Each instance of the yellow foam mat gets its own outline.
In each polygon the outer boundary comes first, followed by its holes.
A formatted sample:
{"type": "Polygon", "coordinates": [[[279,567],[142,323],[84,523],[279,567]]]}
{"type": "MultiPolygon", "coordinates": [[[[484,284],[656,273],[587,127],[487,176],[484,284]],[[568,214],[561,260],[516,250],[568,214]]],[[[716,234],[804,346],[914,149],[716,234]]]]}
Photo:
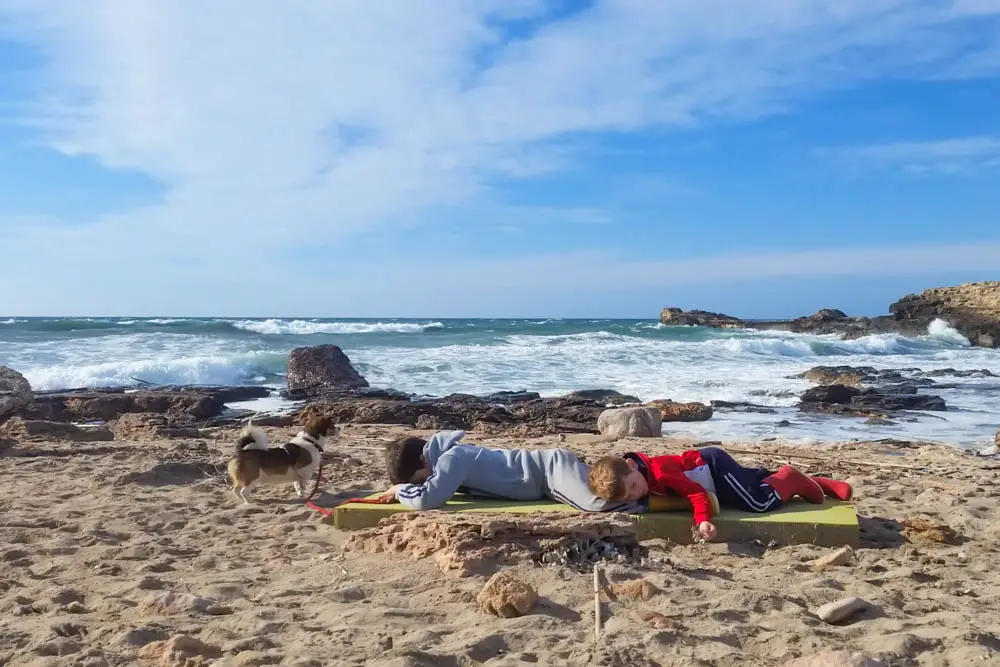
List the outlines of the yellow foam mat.
{"type": "MultiPolygon", "coordinates": [[[[813,544],[821,546],[858,546],[859,530],[856,512],[851,504],[832,501],[817,505],[792,500],[777,511],[759,514],[723,509],[713,520],[718,530],[717,541],[736,541],[754,539],[781,544],[813,544]]],[[[663,538],[685,545],[693,542],[691,510],[679,510],[631,515],[640,539],[663,538]]],[[[499,513],[578,512],[570,506],[552,501],[516,501],[474,498],[458,495],[442,507],[441,511],[472,513],[499,513]]],[[[414,511],[397,504],[377,504],[349,503],[338,507],[324,520],[342,530],[354,530],[376,526],[381,519],[399,512],[414,511]]]]}

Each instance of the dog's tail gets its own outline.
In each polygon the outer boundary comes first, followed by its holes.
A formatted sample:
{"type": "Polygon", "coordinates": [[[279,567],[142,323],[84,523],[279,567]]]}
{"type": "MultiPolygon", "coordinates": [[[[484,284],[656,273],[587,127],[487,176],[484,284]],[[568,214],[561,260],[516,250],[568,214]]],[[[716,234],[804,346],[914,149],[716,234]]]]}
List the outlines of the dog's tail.
{"type": "Polygon", "coordinates": [[[237,456],[241,452],[248,449],[255,450],[266,450],[269,446],[269,440],[265,432],[261,428],[249,425],[241,431],[235,445],[235,453],[237,456]]]}

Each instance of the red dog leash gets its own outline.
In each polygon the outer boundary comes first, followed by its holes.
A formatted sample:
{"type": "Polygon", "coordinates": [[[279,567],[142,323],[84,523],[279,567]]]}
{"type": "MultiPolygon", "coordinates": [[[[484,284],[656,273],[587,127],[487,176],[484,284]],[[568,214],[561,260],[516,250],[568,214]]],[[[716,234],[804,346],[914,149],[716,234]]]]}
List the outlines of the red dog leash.
{"type": "MultiPolygon", "coordinates": [[[[321,483],[321,479],[323,466],[323,458],[321,454],[321,459],[319,464],[315,483],[312,490],[306,498],[306,506],[327,516],[333,514],[334,508],[325,508],[315,504],[312,499],[318,490],[321,483]]],[[[344,501],[340,505],[351,503],[376,504],[384,504],[377,498],[351,498],[344,501]]]]}

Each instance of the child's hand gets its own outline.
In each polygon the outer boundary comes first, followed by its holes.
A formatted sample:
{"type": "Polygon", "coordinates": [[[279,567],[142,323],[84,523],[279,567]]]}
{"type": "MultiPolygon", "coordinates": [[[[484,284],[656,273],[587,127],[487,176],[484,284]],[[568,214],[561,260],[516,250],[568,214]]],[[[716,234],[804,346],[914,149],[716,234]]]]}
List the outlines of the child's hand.
{"type": "Polygon", "coordinates": [[[378,497],[379,502],[387,504],[397,502],[398,500],[398,493],[403,485],[398,483],[387,490],[378,497]]]}
{"type": "Polygon", "coordinates": [[[713,540],[717,534],[716,526],[713,523],[706,521],[699,523],[698,531],[702,538],[708,541],[713,540]]]}

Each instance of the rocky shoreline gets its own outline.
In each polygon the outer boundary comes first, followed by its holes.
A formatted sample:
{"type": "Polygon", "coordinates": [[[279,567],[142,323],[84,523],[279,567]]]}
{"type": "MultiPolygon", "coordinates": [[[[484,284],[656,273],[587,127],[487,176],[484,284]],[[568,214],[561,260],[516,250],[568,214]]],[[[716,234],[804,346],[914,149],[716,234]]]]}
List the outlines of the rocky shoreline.
{"type": "Polygon", "coordinates": [[[889,315],[873,317],[849,316],[841,310],[828,308],[811,315],[788,320],[746,320],[723,314],[699,310],[686,311],[673,307],[664,308],[660,315],[660,322],[666,325],[772,330],[821,335],[837,335],[849,340],[875,334],[892,333],[910,337],[926,334],[930,325],[937,320],[943,320],[976,346],[991,348],[1000,348],[1000,281],[962,284],[958,286],[931,289],[918,294],[907,295],[889,306],[889,315]]]}
{"type": "MultiPolygon", "coordinates": [[[[775,409],[755,403],[714,400],[709,403],[676,402],[667,398],[646,401],[611,390],[584,390],[557,397],[543,397],[531,391],[503,392],[482,396],[457,394],[441,397],[412,396],[392,389],[371,388],[338,346],[324,345],[294,350],[289,361],[289,378],[296,378],[294,389],[285,389],[281,395],[300,404],[287,412],[260,414],[248,409],[231,409],[228,404],[268,397],[273,391],[265,387],[193,387],[177,386],[130,389],[84,389],[50,392],[32,392],[29,383],[16,371],[0,366],[0,437],[18,441],[65,440],[83,442],[203,437],[205,429],[240,425],[252,417],[261,426],[288,427],[316,416],[329,417],[339,424],[393,425],[428,431],[458,429],[480,434],[519,437],[576,434],[597,434],[612,437],[660,437],[663,423],[709,421],[717,412],[774,413],[775,409]]],[[[816,384],[801,394],[797,408],[800,412],[866,420],[868,425],[891,425],[901,421],[916,421],[922,413],[948,411],[946,401],[933,390],[956,386],[940,380],[949,377],[997,377],[990,369],[923,371],[919,369],[882,370],[871,367],[819,366],[792,377],[816,384]]],[[[788,426],[786,419],[775,425],[788,426]]]]}

